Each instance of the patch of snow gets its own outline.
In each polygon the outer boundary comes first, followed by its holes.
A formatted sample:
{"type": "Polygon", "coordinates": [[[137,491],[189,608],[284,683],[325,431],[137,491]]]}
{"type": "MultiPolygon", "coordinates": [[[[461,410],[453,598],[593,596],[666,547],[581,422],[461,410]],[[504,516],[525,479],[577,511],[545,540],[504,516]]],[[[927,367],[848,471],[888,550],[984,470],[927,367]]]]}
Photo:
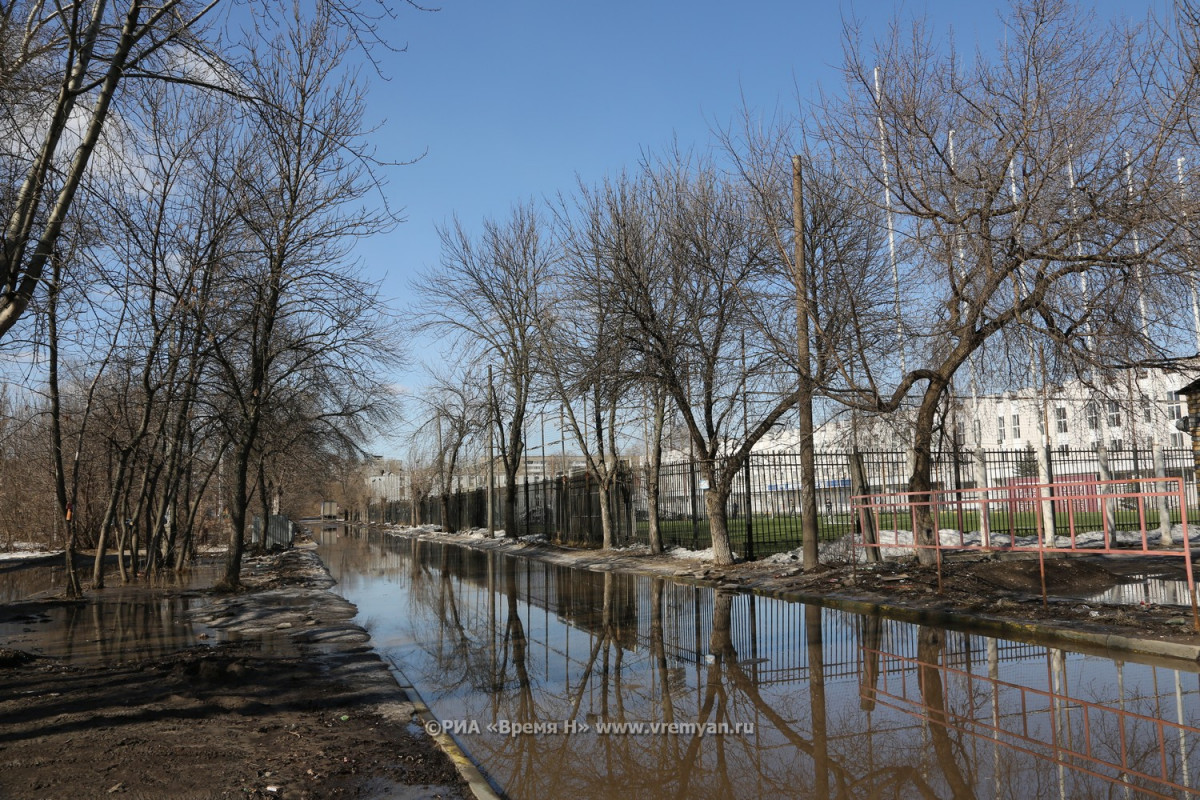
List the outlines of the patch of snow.
{"type": "MultiPolygon", "coordinates": [[[[766,558],[762,559],[762,563],[773,564],[790,564],[802,561],[802,548],[797,548],[793,550],[774,554],[766,558]]],[[[821,545],[832,544],[832,542],[828,543],[822,541],[821,545]]]]}
{"type": "MultiPolygon", "coordinates": [[[[480,539],[484,539],[488,538],[488,532],[486,528],[470,528],[457,532],[461,535],[464,535],[470,538],[480,539]]],[[[501,529],[497,529],[494,534],[495,538],[506,538],[506,532],[501,529]]]]}
{"type": "Polygon", "coordinates": [[[401,524],[387,524],[378,526],[386,531],[395,531],[406,535],[440,532],[440,526],[429,524],[425,524],[416,526],[412,526],[401,524]]]}
{"type": "MultiPolygon", "coordinates": [[[[703,550],[689,550],[680,546],[676,546],[667,550],[665,554],[672,558],[685,559],[690,559],[702,561],[715,561],[715,556],[714,552],[711,547],[703,550]]],[[[734,553],[734,559],[738,557],[738,553],[734,553]]]]}
{"type": "MultiPolygon", "coordinates": [[[[63,554],[62,550],[49,551],[40,549],[24,549],[13,552],[0,553],[0,561],[11,562],[26,560],[33,560],[63,554]]],[[[28,543],[18,543],[18,545],[27,544],[32,548],[38,547],[28,543]]]]}
{"type": "MultiPolygon", "coordinates": [[[[877,532],[878,549],[882,557],[910,556],[915,554],[913,534],[909,529],[884,529],[877,532]]],[[[819,548],[821,561],[865,561],[866,548],[851,548],[849,536],[833,541],[821,541],[819,548]]],[[[1059,549],[1102,549],[1107,545],[1104,530],[1076,531],[1073,542],[1070,536],[1057,535],[1051,547],[1059,549]]],[[[1013,537],[1007,532],[992,531],[987,539],[986,546],[997,549],[1015,548],[1037,550],[1042,540],[1038,534],[1026,534],[1013,537]]],[[[942,547],[982,547],[985,543],[981,530],[963,532],[956,529],[945,528],[938,531],[938,539],[942,547]]],[[[1115,532],[1115,545],[1140,550],[1143,543],[1143,532],[1134,530],[1120,530],[1115,532]]],[[[769,563],[793,563],[802,559],[801,549],[785,552],[764,559],[769,563]]],[[[1145,543],[1148,548],[1155,549],[1161,547],[1161,535],[1158,529],[1145,531],[1145,543]]],[[[1181,549],[1183,538],[1182,524],[1172,526],[1172,535],[1177,549],[1181,549]]],[[[1194,525],[1188,531],[1188,541],[1200,542],[1200,525],[1194,525]]]]}

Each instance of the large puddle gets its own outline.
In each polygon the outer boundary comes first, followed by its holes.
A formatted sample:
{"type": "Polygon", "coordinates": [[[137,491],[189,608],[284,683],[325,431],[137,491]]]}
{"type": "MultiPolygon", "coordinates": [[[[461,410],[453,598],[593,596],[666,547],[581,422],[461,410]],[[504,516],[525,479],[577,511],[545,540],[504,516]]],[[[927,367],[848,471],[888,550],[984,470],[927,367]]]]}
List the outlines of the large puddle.
{"type": "Polygon", "coordinates": [[[435,714],[494,782],[513,798],[795,797],[978,798],[1200,797],[1200,678],[1196,666],[1123,661],[739,594],[730,594],[649,578],[589,572],[380,534],[356,535],[320,532],[321,554],[381,650],[415,683],[435,714]]]}
{"type": "Polygon", "coordinates": [[[29,598],[61,592],[64,570],[59,564],[0,570],[0,604],[11,604],[0,613],[0,645],[76,664],[112,664],[167,655],[196,644],[214,644],[221,639],[218,631],[188,621],[189,611],[209,601],[198,590],[212,585],[223,567],[212,562],[199,564],[178,575],[168,575],[158,580],[180,591],[165,596],[138,584],[120,586],[118,576],[109,575],[110,588],[88,594],[84,601],[29,605],[17,602],[29,598]]]}
{"type": "Polygon", "coordinates": [[[61,593],[65,584],[64,578],[65,574],[61,556],[42,558],[31,561],[6,560],[0,561],[0,604],[7,604],[27,599],[39,594],[55,595],[61,593]]]}

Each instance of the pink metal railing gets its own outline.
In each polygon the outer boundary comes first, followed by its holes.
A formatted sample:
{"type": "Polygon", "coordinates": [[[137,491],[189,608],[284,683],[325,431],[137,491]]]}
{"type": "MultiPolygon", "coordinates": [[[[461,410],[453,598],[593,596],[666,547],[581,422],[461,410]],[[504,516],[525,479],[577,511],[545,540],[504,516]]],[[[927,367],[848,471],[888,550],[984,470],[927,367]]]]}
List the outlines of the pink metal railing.
{"type": "Polygon", "coordinates": [[[967,489],[938,489],[925,492],[885,492],[850,497],[859,521],[853,540],[855,548],[894,548],[935,552],[939,592],[942,588],[942,551],[987,551],[1036,552],[1039,560],[1043,602],[1047,602],[1045,554],[1094,554],[1163,556],[1183,558],[1195,629],[1200,632],[1200,618],[1187,519],[1187,499],[1182,479],[1177,477],[1114,481],[1094,480],[967,489]],[[1165,505],[1179,508],[1181,539],[1179,545],[1150,544],[1149,512],[1161,516],[1165,505]],[[1134,507],[1137,524],[1133,541],[1119,542],[1110,511],[1117,504],[1134,507]],[[1101,513],[1101,541],[1080,541],[1082,514],[1092,517],[1101,513]],[[1037,534],[1018,538],[1015,516],[1031,512],[1035,515],[1037,534]],[[960,522],[973,512],[979,521],[980,543],[968,544],[960,522]],[[957,542],[943,544],[939,521],[946,519],[960,520],[957,542]],[[894,541],[868,541],[865,532],[884,530],[884,521],[889,519],[894,541]],[[1008,531],[995,531],[991,525],[995,513],[1003,511],[1008,531]],[[998,545],[992,539],[999,533],[1008,533],[1008,544],[998,545]],[[912,534],[912,542],[900,541],[900,533],[906,530],[912,534]],[[1058,533],[1063,517],[1066,521],[1065,534],[1058,533]],[[908,521],[908,529],[899,528],[898,520],[908,521]],[[1139,491],[1128,490],[1131,485],[1141,486],[1139,491]]]}

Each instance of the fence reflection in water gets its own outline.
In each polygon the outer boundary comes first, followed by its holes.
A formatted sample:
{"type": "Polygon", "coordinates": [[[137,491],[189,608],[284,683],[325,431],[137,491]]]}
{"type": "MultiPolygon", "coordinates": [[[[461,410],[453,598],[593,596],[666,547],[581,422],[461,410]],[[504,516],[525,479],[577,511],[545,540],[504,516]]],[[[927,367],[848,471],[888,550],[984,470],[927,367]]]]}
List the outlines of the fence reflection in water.
{"type": "Polygon", "coordinates": [[[1170,798],[1200,796],[1200,788],[1193,786],[1200,729],[1185,722],[1185,704],[1191,706],[1200,690],[1195,674],[1187,674],[1188,689],[1184,689],[1185,675],[1176,669],[1165,690],[1159,688],[1156,671],[1151,692],[1125,693],[1124,664],[1116,663],[1116,684],[1098,691],[1091,699],[1083,698],[1079,690],[1098,690],[1095,683],[1083,681],[1084,687],[1074,687],[1067,652],[1052,648],[1045,652],[1046,688],[1032,687],[998,679],[1000,656],[989,639],[987,654],[987,674],[939,663],[936,643],[917,659],[864,648],[864,657],[877,663],[877,680],[863,686],[863,703],[883,705],[914,716],[928,727],[930,739],[955,737],[954,746],[992,749],[994,781],[1004,774],[999,762],[1026,755],[1055,765],[1060,797],[1096,796],[1096,782],[1143,796],[1170,798]]]}

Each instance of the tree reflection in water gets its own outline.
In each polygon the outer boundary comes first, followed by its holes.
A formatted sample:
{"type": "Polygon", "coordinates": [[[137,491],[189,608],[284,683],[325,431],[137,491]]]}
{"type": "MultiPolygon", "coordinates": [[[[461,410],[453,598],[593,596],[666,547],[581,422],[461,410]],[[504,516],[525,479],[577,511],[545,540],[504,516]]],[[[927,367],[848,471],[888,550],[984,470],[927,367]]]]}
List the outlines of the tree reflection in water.
{"type": "MultiPolygon", "coordinates": [[[[994,639],[628,575],[581,571],[500,555],[377,537],[343,584],[362,609],[389,632],[376,638],[399,643],[392,652],[440,719],[558,725],[557,733],[507,735],[496,732],[465,733],[456,737],[511,797],[655,797],[974,798],[1036,793],[1081,797],[1098,794],[1200,796],[1184,784],[1200,771],[1190,720],[1200,717],[1200,685],[1194,672],[1174,670],[1163,694],[1156,687],[1162,667],[1104,660],[994,639]],[[625,735],[596,733],[598,723],[754,724],[754,731],[718,735],[680,728],[625,735]],[[1126,761],[1101,774],[1125,742],[1126,761]],[[1164,764],[1165,774],[1150,774],[1155,763],[1164,764]],[[1160,721],[1173,708],[1175,723],[1160,721]]],[[[351,560],[330,559],[348,569],[351,560]]]]}

